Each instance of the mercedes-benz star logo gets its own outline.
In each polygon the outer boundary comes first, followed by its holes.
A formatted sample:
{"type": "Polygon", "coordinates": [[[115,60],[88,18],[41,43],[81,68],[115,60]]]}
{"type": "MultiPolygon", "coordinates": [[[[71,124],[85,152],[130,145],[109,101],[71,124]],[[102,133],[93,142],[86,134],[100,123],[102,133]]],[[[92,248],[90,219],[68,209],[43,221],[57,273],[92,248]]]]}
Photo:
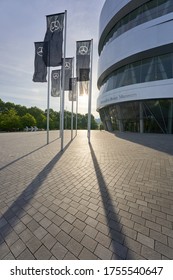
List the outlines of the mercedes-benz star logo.
{"type": "Polygon", "coordinates": [[[86,55],[88,52],[88,47],[84,46],[80,46],[79,51],[80,54],[82,55],[86,55]]]}
{"type": "Polygon", "coordinates": [[[50,30],[52,33],[58,30],[61,31],[62,29],[62,27],[59,21],[57,20],[53,21],[50,23],[50,30]]]}
{"type": "Polygon", "coordinates": [[[53,74],[53,78],[56,79],[60,78],[59,77],[59,72],[58,74],[57,72],[53,74]]]}
{"type": "Polygon", "coordinates": [[[70,62],[65,62],[65,69],[70,69],[70,62]]]}
{"type": "Polygon", "coordinates": [[[37,53],[39,56],[43,56],[43,47],[38,47],[37,52],[37,53]]]}

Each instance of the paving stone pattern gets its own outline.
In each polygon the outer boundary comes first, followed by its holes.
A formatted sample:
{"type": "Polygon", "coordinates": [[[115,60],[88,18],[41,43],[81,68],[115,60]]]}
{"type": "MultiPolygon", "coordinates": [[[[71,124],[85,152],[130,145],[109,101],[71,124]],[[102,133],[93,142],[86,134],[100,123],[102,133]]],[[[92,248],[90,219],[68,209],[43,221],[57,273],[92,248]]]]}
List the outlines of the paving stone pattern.
{"type": "Polygon", "coordinates": [[[121,259],[173,259],[173,135],[163,135],[127,133],[110,133],[103,131],[91,131],[91,142],[89,146],[86,131],[79,131],[76,137],[71,141],[71,131],[65,131],[65,150],[60,153],[60,146],[61,142],[57,131],[51,131],[50,136],[50,144],[46,146],[46,132],[6,133],[0,133],[0,259],[70,259],[97,259],[121,259]]]}

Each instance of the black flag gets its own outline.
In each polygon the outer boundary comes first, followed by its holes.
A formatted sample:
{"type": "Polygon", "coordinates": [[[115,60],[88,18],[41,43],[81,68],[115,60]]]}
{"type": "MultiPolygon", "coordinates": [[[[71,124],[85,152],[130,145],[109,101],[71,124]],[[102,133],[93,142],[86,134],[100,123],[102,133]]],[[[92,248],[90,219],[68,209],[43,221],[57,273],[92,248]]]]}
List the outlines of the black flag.
{"type": "Polygon", "coordinates": [[[87,81],[89,80],[90,62],[91,44],[91,40],[87,41],[77,41],[76,52],[76,76],[78,77],[78,81],[87,81]]]}
{"type": "Polygon", "coordinates": [[[51,65],[52,67],[62,65],[62,52],[63,38],[64,18],[64,13],[59,13],[61,14],[48,15],[47,18],[47,29],[44,40],[44,60],[46,65],[50,67],[51,65]]]}
{"type": "Polygon", "coordinates": [[[77,80],[82,81],[89,81],[89,69],[86,69],[83,68],[79,69],[79,79],[77,80]]]}
{"type": "Polygon", "coordinates": [[[47,82],[46,78],[47,74],[47,68],[44,62],[43,57],[43,48],[44,42],[35,42],[35,53],[34,70],[33,81],[36,82],[47,82]]]}
{"type": "Polygon", "coordinates": [[[51,77],[51,96],[56,97],[60,97],[61,85],[61,70],[52,70],[51,77]]]}
{"type": "Polygon", "coordinates": [[[66,91],[70,90],[70,79],[72,76],[72,66],[73,58],[65,58],[65,82],[64,89],[65,91],[68,90],[66,91]]]}
{"type": "Polygon", "coordinates": [[[77,78],[70,78],[70,82],[69,95],[69,101],[76,101],[77,97],[77,78]]]}

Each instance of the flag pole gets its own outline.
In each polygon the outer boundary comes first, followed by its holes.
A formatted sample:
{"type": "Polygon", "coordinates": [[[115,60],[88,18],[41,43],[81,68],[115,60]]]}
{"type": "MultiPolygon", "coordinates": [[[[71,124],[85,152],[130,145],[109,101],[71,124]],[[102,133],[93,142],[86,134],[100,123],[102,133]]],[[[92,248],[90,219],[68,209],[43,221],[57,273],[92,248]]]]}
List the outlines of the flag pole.
{"type": "Polygon", "coordinates": [[[60,96],[59,100],[60,98],[59,103],[59,138],[61,138],[61,89],[62,91],[61,84],[61,74],[62,76],[61,71],[60,69],[60,94],[59,98],[60,96]]]}
{"type": "Polygon", "coordinates": [[[61,100],[61,151],[63,151],[64,145],[64,93],[65,89],[64,91],[65,85],[65,66],[66,50],[66,37],[67,21],[67,10],[65,10],[64,18],[65,20],[64,37],[64,53],[63,58],[62,73],[63,77],[62,78],[62,83],[61,100]]]}
{"type": "Polygon", "coordinates": [[[88,103],[88,142],[90,145],[90,138],[91,122],[91,107],[92,91],[92,68],[93,52],[93,39],[91,39],[91,62],[90,67],[91,65],[90,76],[90,86],[89,90],[88,103]]]}
{"type": "Polygon", "coordinates": [[[76,137],[77,135],[77,130],[78,116],[78,89],[79,87],[77,82],[76,98],[76,137]]]}
{"type": "Polygon", "coordinates": [[[73,101],[74,103],[73,98],[73,94],[74,94],[72,89],[72,103],[71,112],[72,110],[71,115],[71,141],[73,138],[73,101]]]}
{"type": "MultiPolygon", "coordinates": [[[[73,100],[73,94],[74,94],[73,90],[74,88],[73,84],[74,80],[71,84],[72,94],[72,100],[71,115],[71,141],[73,138],[73,103],[74,105],[73,100]]],[[[74,78],[74,58],[73,56],[72,65],[72,78],[74,78]]]]}
{"type": "MultiPolygon", "coordinates": [[[[61,84],[60,99],[60,118],[59,131],[60,139],[62,135],[62,128],[61,130],[62,122],[62,82],[61,84]]],[[[61,70],[61,76],[62,74],[62,68],[61,70]]],[[[61,77],[61,82],[62,80],[62,75],[61,77]]]]}
{"type": "Polygon", "coordinates": [[[48,84],[47,89],[48,87],[47,92],[47,144],[49,144],[49,112],[50,98],[50,67],[48,67],[48,84]]]}
{"type": "Polygon", "coordinates": [[[61,92],[60,90],[60,95],[59,108],[59,138],[61,138],[61,92]]]}

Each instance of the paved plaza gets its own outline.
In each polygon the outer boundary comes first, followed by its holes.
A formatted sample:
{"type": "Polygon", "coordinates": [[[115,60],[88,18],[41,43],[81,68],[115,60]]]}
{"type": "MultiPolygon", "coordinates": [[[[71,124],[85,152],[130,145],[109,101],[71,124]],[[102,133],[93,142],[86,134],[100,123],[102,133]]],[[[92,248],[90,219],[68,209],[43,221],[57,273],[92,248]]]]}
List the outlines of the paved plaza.
{"type": "Polygon", "coordinates": [[[46,145],[46,131],[39,132],[7,133],[0,133],[0,259],[50,259],[69,260],[78,259],[82,260],[103,259],[107,260],[116,259],[130,259],[134,260],[141,259],[173,259],[173,135],[125,133],[110,133],[103,131],[91,131],[91,145],[88,144],[86,131],[79,131],[76,137],[71,141],[71,131],[65,131],[64,139],[65,148],[63,152],[60,151],[61,142],[58,131],[50,131],[50,144],[46,145]]]}

